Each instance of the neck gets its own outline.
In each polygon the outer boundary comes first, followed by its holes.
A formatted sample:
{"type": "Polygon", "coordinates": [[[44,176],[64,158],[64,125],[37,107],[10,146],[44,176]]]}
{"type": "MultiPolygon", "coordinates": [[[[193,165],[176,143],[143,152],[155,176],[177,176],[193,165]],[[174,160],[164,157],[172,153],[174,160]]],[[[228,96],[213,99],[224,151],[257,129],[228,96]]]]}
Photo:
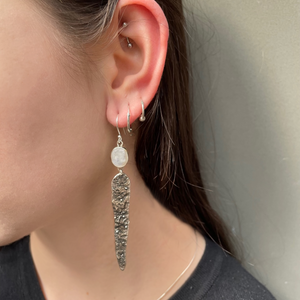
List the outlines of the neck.
{"type": "MultiPolygon", "coordinates": [[[[182,222],[160,204],[152,195],[146,186],[135,168],[132,167],[124,170],[131,180],[131,189],[129,215],[130,223],[126,254],[126,267],[124,271],[120,270],[116,259],[114,233],[114,221],[111,200],[110,180],[99,187],[95,195],[83,201],[74,198],[74,205],[62,214],[52,223],[31,233],[30,242],[31,253],[34,261],[42,289],[47,300],[62,299],[122,299],[156,299],[165,292],[187,266],[194,255],[196,247],[194,231],[192,227],[182,222]]],[[[204,252],[205,242],[202,236],[198,232],[198,249],[194,261],[185,274],[169,292],[166,296],[170,296],[188,277],[195,268],[204,252]]]]}

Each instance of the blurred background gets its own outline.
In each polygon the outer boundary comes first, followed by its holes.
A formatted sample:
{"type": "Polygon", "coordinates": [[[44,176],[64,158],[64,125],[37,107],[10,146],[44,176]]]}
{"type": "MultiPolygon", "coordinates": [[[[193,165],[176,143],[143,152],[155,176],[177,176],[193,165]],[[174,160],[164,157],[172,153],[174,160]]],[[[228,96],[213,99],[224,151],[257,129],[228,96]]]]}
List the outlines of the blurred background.
{"type": "Polygon", "coordinates": [[[244,248],[244,267],[270,290],[277,299],[288,300],[300,299],[300,56],[300,0],[220,0],[216,1],[192,0],[185,0],[186,14],[188,21],[187,28],[191,45],[194,85],[193,117],[196,129],[198,151],[205,183],[211,203],[225,220],[244,248]]]}

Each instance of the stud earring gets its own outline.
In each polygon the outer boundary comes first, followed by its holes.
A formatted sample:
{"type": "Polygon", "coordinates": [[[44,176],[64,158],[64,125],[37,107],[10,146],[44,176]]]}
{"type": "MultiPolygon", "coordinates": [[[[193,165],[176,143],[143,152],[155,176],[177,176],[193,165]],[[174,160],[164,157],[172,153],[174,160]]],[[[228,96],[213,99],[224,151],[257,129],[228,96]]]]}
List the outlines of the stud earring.
{"type": "Polygon", "coordinates": [[[144,122],[146,118],[145,115],[144,104],[143,100],[141,100],[142,108],[142,113],[139,119],[141,122],[144,122]]]}
{"type": "Polygon", "coordinates": [[[112,194],[112,203],[114,215],[114,228],[115,246],[115,250],[116,256],[120,270],[124,271],[126,264],[126,253],[127,243],[129,228],[129,215],[130,193],[130,180],[126,174],[121,169],[127,164],[128,160],[128,154],[127,149],[123,147],[123,143],[119,128],[118,127],[118,115],[116,119],[116,124],[118,135],[117,147],[114,148],[111,153],[111,160],[113,164],[118,168],[119,172],[112,180],[111,184],[112,194]]]}

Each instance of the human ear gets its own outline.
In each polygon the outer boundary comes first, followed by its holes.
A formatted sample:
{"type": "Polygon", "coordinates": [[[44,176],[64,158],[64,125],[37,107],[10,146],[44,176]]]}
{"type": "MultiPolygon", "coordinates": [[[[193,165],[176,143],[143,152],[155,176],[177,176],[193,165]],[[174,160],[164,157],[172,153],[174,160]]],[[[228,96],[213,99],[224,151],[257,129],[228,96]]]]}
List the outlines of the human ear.
{"type": "Polygon", "coordinates": [[[108,91],[107,96],[106,116],[108,121],[114,126],[116,125],[116,118],[118,115],[118,124],[120,128],[127,126],[127,118],[128,106],[130,110],[130,124],[136,120],[141,114],[142,110],[141,99],[144,103],[145,109],[154,97],[159,86],[164,68],[167,50],[169,32],[168,23],[162,10],[155,0],[120,0],[117,5],[114,17],[110,26],[110,30],[119,31],[120,35],[113,39],[106,47],[105,62],[102,67],[108,91]],[[128,47],[128,43],[132,44],[132,47],[128,47]],[[128,25],[123,27],[124,22],[128,25]]]}

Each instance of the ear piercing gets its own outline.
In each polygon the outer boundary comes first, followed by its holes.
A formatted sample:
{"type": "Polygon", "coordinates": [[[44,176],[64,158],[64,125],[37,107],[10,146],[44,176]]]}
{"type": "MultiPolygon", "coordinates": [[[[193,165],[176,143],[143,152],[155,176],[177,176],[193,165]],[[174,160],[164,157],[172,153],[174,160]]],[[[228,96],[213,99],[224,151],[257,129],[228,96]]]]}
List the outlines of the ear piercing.
{"type": "MultiPolygon", "coordinates": [[[[129,49],[130,47],[130,50],[133,46],[128,37],[126,38],[127,40],[127,45],[129,49]]],[[[122,24],[123,28],[125,28],[129,25],[127,24],[129,23],[123,22],[123,26],[122,24]]]]}
{"type": "Polygon", "coordinates": [[[132,48],[133,46],[129,40],[128,36],[127,39],[128,46],[127,44],[128,48],[132,48]]]}
{"type": "Polygon", "coordinates": [[[132,128],[130,126],[130,115],[129,104],[128,106],[127,121],[127,131],[128,131],[131,136],[132,134],[132,128]]]}
{"type": "Polygon", "coordinates": [[[144,122],[146,118],[145,117],[145,113],[143,100],[141,100],[142,108],[142,113],[139,119],[141,122],[144,122]]]}
{"type": "MultiPolygon", "coordinates": [[[[130,125],[130,111],[129,104],[128,104],[127,121],[127,130],[130,135],[131,136],[132,136],[133,130],[130,125]]],[[[141,121],[139,122],[144,122],[146,119],[145,115],[144,104],[143,100],[141,100],[142,108],[142,113],[139,119],[141,121]]]]}

